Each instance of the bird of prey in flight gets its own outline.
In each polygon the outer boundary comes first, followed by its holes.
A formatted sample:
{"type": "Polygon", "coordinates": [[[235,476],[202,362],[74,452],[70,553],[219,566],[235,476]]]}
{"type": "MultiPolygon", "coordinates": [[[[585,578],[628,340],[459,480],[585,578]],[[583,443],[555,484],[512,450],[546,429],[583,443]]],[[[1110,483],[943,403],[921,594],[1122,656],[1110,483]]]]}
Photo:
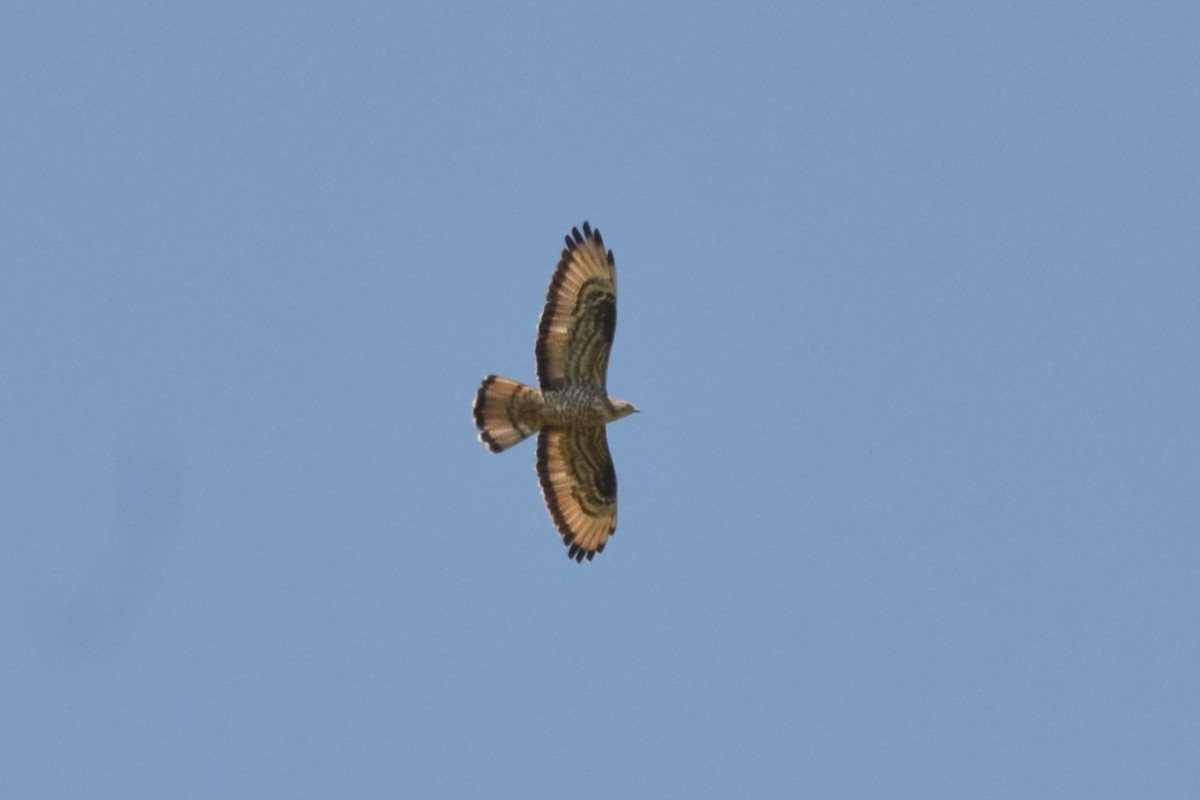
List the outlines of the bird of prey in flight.
{"type": "Polygon", "coordinates": [[[617,525],[617,482],[604,425],[638,411],[631,403],[607,396],[606,373],[616,322],[616,270],[612,250],[606,250],[600,232],[584,221],[582,231],[573,227],[551,280],[536,339],[535,352],[539,389],[497,375],[486,376],[477,392],[473,409],[480,440],[494,452],[505,450],[538,432],[537,470],[547,508],[568,549],[568,557],[580,562],[602,551],[617,525]]]}

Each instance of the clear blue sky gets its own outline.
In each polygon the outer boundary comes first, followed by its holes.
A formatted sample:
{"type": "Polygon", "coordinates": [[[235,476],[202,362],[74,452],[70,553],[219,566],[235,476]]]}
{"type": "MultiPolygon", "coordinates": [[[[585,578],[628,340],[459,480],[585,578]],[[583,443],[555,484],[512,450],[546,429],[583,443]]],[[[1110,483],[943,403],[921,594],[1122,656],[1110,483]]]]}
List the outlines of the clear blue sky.
{"type": "Polygon", "coordinates": [[[1186,3],[913,4],[583,5],[8,4],[0,15],[0,790],[9,798],[653,797],[984,798],[1200,797],[1200,10],[1186,3]],[[609,429],[621,487],[621,526],[593,564],[569,563],[540,499],[531,444],[494,456],[476,441],[469,404],[484,373],[533,379],[533,333],[564,233],[587,218],[616,252],[622,296],[609,388],[643,410],[609,429]]]}

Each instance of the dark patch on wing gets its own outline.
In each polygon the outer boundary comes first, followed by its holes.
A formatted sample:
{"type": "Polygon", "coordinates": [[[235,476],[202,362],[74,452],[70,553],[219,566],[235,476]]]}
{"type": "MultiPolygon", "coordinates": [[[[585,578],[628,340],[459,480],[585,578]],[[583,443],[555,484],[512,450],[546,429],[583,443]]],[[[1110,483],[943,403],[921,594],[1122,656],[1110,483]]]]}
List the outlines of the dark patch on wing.
{"type": "Polygon", "coordinates": [[[575,322],[568,340],[564,372],[568,383],[593,385],[605,388],[607,367],[616,325],[616,299],[604,281],[596,279],[587,282],[581,290],[575,311],[575,322]]]}
{"type": "Polygon", "coordinates": [[[540,385],[543,390],[555,390],[565,384],[580,382],[604,386],[608,355],[615,332],[615,262],[611,251],[605,251],[601,234],[585,221],[582,234],[577,227],[564,239],[566,244],[548,289],[535,347],[535,358],[540,385]]]}
{"type": "Polygon", "coordinates": [[[617,481],[603,426],[582,426],[577,428],[544,430],[539,438],[537,468],[548,510],[568,549],[568,556],[576,561],[589,560],[603,550],[608,538],[616,531],[616,493],[617,481]],[[555,481],[554,475],[565,471],[566,477],[555,481]]]}

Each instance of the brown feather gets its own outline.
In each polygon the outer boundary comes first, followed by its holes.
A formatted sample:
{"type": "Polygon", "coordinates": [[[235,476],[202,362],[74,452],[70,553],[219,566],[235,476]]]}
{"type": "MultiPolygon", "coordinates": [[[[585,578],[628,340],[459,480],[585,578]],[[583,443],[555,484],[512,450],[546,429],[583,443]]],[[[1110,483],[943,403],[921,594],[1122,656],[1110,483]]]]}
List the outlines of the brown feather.
{"type": "Polygon", "coordinates": [[[617,523],[616,492],[616,477],[603,425],[564,428],[547,428],[539,434],[537,469],[547,507],[569,550],[568,555],[578,561],[589,559],[603,550],[617,523]]]}
{"type": "Polygon", "coordinates": [[[535,352],[540,386],[546,391],[570,383],[585,383],[602,387],[606,386],[606,370],[616,325],[616,269],[612,251],[606,251],[599,230],[594,231],[585,221],[583,234],[574,228],[550,283],[547,299],[539,325],[535,352]]]}
{"type": "Polygon", "coordinates": [[[480,439],[494,452],[500,452],[522,441],[540,428],[540,413],[544,403],[541,391],[514,380],[489,374],[484,380],[477,393],[473,408],[475,423],[480,432],[480,439]]]}

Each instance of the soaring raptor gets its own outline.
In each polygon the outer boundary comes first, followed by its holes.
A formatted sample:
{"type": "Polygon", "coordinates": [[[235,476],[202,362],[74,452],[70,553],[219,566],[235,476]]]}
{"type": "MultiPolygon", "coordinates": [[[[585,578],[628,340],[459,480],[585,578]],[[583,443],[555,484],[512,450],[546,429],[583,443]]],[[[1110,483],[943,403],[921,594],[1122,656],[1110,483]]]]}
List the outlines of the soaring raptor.
{"type": "Polygon", "coordinates": [[[547,508],[566,545],[569,557],[581,562],[602,551],[617,524],[616,476],[605,434],[606,424],[638,411],[631,403],[607,397],[606,372],[616,324],[616,271],[612,250],[606,251],[600,232],[584,221],[582,231],[573,227],[553,276],[538,329],[535,354],[540,390],[494,374],[486,377],[477,392],[473,409],[480,440],[494,452],[504,451],[538,431],[537,470],[547,508]]]}

